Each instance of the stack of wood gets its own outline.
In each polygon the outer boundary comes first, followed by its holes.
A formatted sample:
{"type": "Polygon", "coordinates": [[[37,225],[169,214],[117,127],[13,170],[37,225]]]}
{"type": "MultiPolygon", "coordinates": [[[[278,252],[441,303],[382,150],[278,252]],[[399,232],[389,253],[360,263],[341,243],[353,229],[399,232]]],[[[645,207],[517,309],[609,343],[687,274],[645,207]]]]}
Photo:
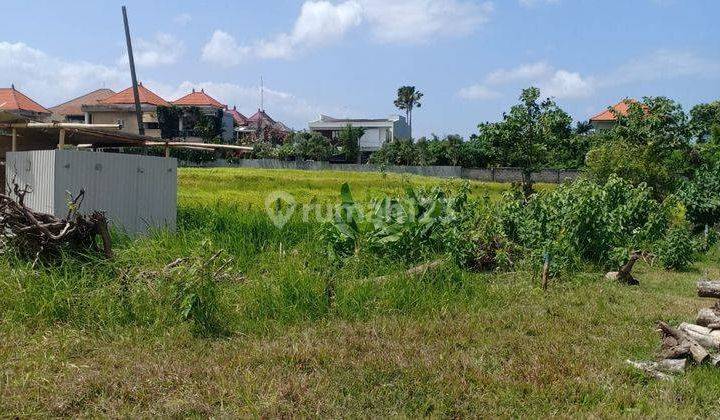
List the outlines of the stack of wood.
{"type": "MultiPolygon", "coordinates": [[[[688,361],[698,365],[705,364],[720,367],[720,299],[711,308],[702,308],[698,313],[694,324],[682,322],[676,329],[664,322],[659,322],[658,326],[662,337],[662,343],[657,362],[634,362],[629,360],[626,362],[656,378],[665,380],[672,379],[669,373],[682,373],[688,361]]],[[[697,292],[699,297],[720,298],[720,281],[711,281],[704,279],[697,282],[697,292]]]]}
{"type": "Polygon", "coordinates": [[[93,212],[87,215],[83,215],[78,212],[84,196],[83,190],[69,203],[68,213],[63,219],[53,215],[34,211],[26,206],[25,198],[31,191],[28,187],[22,188],[15,184],[11,188],[13,195],[0,194],[0,241],[16,248],[25,256],[38,258],[48,256],[56,256],[63,250],[68,250],[81,252],[88,251],[99,251],[97,236],[102,244],[102,251],[107,258],[112,258],[111,240],[106,217],[103,212],[93,212]]]}

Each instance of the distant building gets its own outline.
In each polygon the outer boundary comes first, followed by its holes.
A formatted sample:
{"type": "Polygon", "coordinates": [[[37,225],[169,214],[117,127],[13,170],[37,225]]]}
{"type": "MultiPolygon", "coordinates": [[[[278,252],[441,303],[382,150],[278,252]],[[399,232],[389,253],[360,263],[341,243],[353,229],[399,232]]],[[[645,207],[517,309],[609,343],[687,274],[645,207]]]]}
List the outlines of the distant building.
{"type": "Polygon", "coordinates": [[[19,116],[28,118],[35,121],[44,121],[50,118],[51,111],[45,108],[21,92],[15,89],[14,84],[9,88],[0,88],[0,110],[7,111],[19,116]]]}
{"type": "Polygon", "coordinates": [[[592,117],[591,117],[589,121],[593,128],[597,130],[605,130],[613,128],[616,125],[617,121],[616,113],[624,116],[628,114],[628,111],[631,104],[638,103],[635,99],[627,98],[620,102],[592,117]]]}
{"type": "MultiPolygon", "coordinates": [[[[120,123],[124,132],[135,134],[139,133],[134,100],[133,87],[124,90],[93,104],[86,104],[81,106],[82,111],[88,113],[87,122],[95,124],[107,124],[120,123]]],[[[160,129],[157,117],[157,106],[171,106],[171,104],[139,83],[138,89],[142,115],[142,122],[146,136],[161,138],[160,129]]]]}
{"type": "Polygon", "coordinates": [[[240,125],[235,129],[238,141],[242,143],[250,143],[258,141],[264,141],[275,140],[286,137],[292,130],[282,123],[273,119],[263,109],[259,109],[256,113],[246,119],[245,125],[240,125]]]}
{"type": "Polygon", "coordinates": [[[63,122],[86,123],[90,123],[90,115],[82,109],[82,105],[96,105],[101,101],[106,99],[116,94],[113,90],[107,89],[98,89],[91,92],[61,104],[49,109],[52,113],[51,118],[54,121],[63,122]]]}
{"type": "Polygon", "coordinates": [[[384,143],[393,141],[394,139],[411,138],[411,131],[409,126],[406,121],[405,117],[397,115],[393,115],[385,119],[340,119],[322,115],[317,120],[309,123],[309,127],[310,131],[318,132],[327,138],[332,140],[336,140],[340,131],[348,125],[365,129],[365,134],[361,137],[359,145],[361,152],[371,152],[380,149],[384,143]]]}
{"type": "MultiPolygon", "coordinates": [[[[204,88],[197,92],[194,88],[192,92],[171,103],[174,105],[182,108],[193,107],[197,108],[206,115],[221,115],[222,123],[222,132],[221,137],[224,142],[230,142],[234,137],[234,116],[232,112],[228,110],[228,107],[204,92],[204,88]]],[[[181,135],[194,141],[201,140],[194,135],[193,131],[193,127],[186,126],[186,122],[181,118],[179,128],[181,135]]]]}

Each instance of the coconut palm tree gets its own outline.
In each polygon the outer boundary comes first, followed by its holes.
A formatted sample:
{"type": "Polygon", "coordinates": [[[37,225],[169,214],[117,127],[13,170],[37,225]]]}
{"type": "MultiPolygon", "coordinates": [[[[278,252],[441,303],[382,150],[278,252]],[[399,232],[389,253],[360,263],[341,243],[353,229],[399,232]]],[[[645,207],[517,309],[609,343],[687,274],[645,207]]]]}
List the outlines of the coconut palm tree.
{"type": "Polygon", "coordinates": [[[412,134],[412,112],[415,107],[419,108],[421,105],[420,101],[423,96],[423,93],[419,91],[413,86],[401,86],[397,92],[397,98],[394,102],[394,105],[399,109],[405,111],[407,120],[410,127],[410,130],[412,134]]]}

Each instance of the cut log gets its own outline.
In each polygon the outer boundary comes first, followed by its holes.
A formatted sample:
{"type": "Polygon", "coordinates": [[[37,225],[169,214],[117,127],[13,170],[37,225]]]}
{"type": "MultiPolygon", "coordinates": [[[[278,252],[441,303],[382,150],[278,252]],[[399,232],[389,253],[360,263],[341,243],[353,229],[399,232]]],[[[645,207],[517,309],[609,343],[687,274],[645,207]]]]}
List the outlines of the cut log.
{"type": "Polygon", "coordinates": [[[709,308],[702,308],[698,313],[696,320],[696,324],[710,328],[712,326],[720,324],[720,317],[713,309],[709,308]]]}
{"type": "Polygon", "coordinates": [[[720,281],[716,281],[700,280],[697,284],[697,293],[699,297],[705,297],[716,298],[720,299],[720,281]]]}
{"type": "Polygon", "coordinates": [[[699,344],[708,349],[715,351],[720,350],[720,331],[714,331],[708,328],[698,325],[686,323],[681,323],[678,329],[694,340],[699,344]]]}
{"type": "Polygon", "coordinates": [[[667,359],[659,362],[645,361],[638,361],[626,360],[626,362],[637,369],[642,371],[649,376],[661,380],[671,381],[674,378],[667,373],[683,373],[685,368],[686,363],[686,359],[667,359]]]}
{"type": "Polygon", "coordinates": [[[709,352],[693,338],[683,331],[672,327],[664,322],[660,321],[658,325],[662,332],[677,339],[682,345],[685,340],[689,346],[690,353],[697,364],[701,364],[710,358],[709,352]]]}
{"type": "Polygon", "coordinates": [[[687,341],[682,342],[684,343],[671,347],[667,348],[661,351],[659,355],[661,359],[673,359],[684,358],[691,355],[690,348],[690,343],[687,341]]]}

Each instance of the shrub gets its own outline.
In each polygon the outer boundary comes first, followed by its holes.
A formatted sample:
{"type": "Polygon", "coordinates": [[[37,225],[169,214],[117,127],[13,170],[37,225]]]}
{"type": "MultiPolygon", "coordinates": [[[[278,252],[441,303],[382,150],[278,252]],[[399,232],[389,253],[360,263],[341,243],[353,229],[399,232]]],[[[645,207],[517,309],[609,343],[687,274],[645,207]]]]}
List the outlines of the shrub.
{"type": "Polygon", "coordinates": [[[327,138],[316,132],[296,132],[288,139],[288,143],[292,143],[294,146],[294,151],[297,157],[304,160],[327,161],[335,154],[336,149],[327,138]]]}
{"type": "Polygon", "coordinates": [[[696,259],[696,251],[697,247],[690,230],[686,223],[669,229],[664,236],[656,245],[655,251],[658,257],[659,262],[667,269],[684,270],[696,259]]]}

